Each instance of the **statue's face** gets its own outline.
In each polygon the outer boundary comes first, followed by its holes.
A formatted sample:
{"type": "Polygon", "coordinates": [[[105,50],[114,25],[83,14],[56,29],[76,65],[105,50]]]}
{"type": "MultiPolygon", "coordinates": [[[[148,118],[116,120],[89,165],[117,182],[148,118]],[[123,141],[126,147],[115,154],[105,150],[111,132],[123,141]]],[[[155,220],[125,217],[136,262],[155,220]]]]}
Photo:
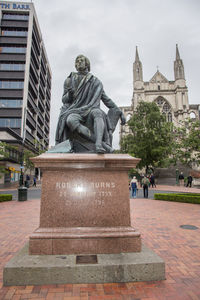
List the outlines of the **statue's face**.
{"type": "Polygon", "coordinates": [[[84,56],[79,56],[81,57],[77,57],[75,66],[76,66],[77,71],[85,71],[87,67],[86,65],[86,61],[84,56]]]}

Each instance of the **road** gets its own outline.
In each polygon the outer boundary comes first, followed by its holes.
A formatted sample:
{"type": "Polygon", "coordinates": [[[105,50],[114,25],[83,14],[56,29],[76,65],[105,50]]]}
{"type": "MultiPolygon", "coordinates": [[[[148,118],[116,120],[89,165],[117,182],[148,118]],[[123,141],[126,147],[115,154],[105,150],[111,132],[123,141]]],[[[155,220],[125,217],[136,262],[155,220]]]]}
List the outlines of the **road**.
{"type": "MultiPolygon", "coordinates": [[[[27,199],[29,200],[41,198],[41,187],[37,188],[33,187],[35,188],[29,188],[27,194],[27,199]]],[[[13,200],[18,200],[18,191],[17,189],[13,190],[15,189],[9,190],[10,189],[6,190],[0,190],[0,194],[12,194],[13,196],[13,200]]]]}
{"type": "MultiPolygon", "coordinates": [[[[41,189],[40,187],[36,188],[35,187],[33,188],[29,188],[28,191],[27,199],[30,200],[35,199],[39,199],[41,196],[41,189]]],[[[11,190],[7,189],[9,190],[0,190],[0,194],[12,194],[13,196],[13,200],[18,200],[18,190],[11,190]]],[[[149,199],[154,199],[154,194],[157,193],[174,193],[174,191],[169,191],[157,190],[149,188],[149,199]]],[[[141,189],[139,189],[137,194],[137,198],[143,198],[143,190],[141,189]]],[[[131,199],[131,195],[130,193],[130,197],[131,199]]]]}

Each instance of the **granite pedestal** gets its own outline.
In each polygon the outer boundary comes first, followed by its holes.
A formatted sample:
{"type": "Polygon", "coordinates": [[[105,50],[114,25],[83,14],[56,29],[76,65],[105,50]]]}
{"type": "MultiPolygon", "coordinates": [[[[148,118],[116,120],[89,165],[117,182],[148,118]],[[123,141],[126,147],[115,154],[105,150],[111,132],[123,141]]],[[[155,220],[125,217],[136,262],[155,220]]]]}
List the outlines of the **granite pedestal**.
{"type": "Polygon", "coordinates": [[[46,153],[32,159],[34,164],[42,170],[42,189],[40,219],[40,225],[30,237],[29,244],[29,254],[34,255],[79,254],[99,254],[141,252],[141,240],[140,233],[131,226],[130,213],[130,205],[128,181],[128,170],[135,167],[140,160],[125,154],[106,154],[102,155],[94,154],[80,154],[46,153]]]}
{"type": "Polygon", "coordinates": [[[33,159],[35,167],[40,167],[43,173],[40,219],[40,225],[30,237],[29,243],[14,256],[4,267],[3,280],[4,285],[28,285],[74,283],[95,283],[118,282],[140,281],[161,280],[165,279],[165,262],[151,250],[141,245],[140,233],[131,226],[130,213],[130,205],[128,181],[128,170],[135,167],[139,160],[126,155],[110,154],[103,155],[89,154],[57,154],[46,153],[33,159]]]}

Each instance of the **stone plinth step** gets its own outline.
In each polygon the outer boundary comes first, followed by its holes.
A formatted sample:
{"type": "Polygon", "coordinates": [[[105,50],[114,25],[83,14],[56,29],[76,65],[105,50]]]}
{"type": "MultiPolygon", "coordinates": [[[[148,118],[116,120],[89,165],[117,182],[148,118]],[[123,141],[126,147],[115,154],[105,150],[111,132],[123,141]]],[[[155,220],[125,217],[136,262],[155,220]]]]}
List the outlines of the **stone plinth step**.
{"type": "Polygon", "coordinates": [[[77,283],[95,283],[118,282],[148,281],[165,279],[165,263],[157,254],[143,245],[141,252],[137,253],[102,254],[97,254],[95,260],[85,259],[85,257],[77,259],[77,255],[28,255],[28,244],[26,244],[7,264],[4,268],[3,279],[4,286],[54,284],[77,283]]]}

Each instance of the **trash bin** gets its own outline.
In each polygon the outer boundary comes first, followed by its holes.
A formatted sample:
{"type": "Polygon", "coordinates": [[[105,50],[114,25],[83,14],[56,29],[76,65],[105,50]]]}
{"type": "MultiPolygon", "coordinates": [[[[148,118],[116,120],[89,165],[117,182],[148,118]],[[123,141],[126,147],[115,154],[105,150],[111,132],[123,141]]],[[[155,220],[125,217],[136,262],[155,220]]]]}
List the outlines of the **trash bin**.
{"type": "Polygon", "coordinates": [[[18,188],[18,201],[26,201],[27,199],[27,187],[22,187],[24,186],[18,188]]]}

